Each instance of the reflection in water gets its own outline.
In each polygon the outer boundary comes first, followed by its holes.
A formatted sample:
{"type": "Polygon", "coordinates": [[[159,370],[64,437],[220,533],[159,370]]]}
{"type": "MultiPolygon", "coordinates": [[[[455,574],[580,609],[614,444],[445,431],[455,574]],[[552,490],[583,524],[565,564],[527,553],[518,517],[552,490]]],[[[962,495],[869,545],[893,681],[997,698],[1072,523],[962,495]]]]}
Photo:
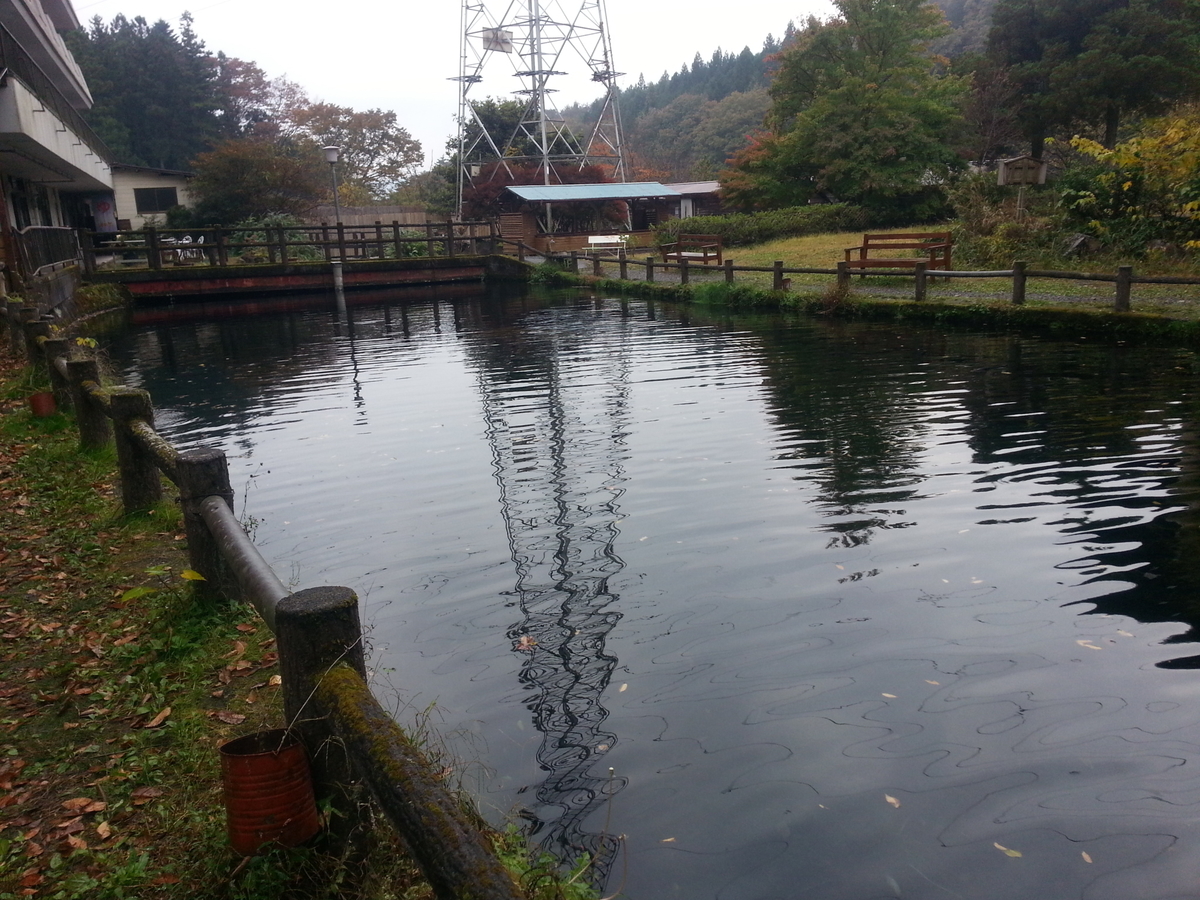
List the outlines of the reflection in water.
{"type": "Polygon", "coordinates": [[[606,637],[621,617],[608,582],[625,567],[614,546],[620,531],[619,499],[624,490],[625,439],[628,431],[628,371],[624,353],[615,353],[599,366],[589,359],[581,372],[573,365],[590,338],[585,324],[568,335],[548,333],[518,341],[498,341],[477,353],[480,394],[512,559],[516,568],[515,602],[522,618],[507,631],[515,652],[528,656],[518,677],[529,693],[525,703],[542,738],[536,761],[548,774],[522,813],[544,846],[570,862],[585,853],[593,860],[592,876],[598,885],[605,882],[619,843],[613,835],[585,832],[582,822],[624,783],[599,765],[618,737],[603,727],[608,714],[600,700],[618,660],[605,650],[606,637]]]}

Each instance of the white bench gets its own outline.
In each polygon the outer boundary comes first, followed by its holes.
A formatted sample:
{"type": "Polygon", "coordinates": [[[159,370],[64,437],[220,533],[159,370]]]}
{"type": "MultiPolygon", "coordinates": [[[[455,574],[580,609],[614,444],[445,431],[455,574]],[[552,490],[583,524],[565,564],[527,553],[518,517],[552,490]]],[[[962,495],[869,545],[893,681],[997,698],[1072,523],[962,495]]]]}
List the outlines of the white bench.
{"type": "Polygon", "coordinates": [[[593,235],[588,237],[588,251],[597,254],[607,251],[619,252],[625,249],[626,245],[627,235],[621,234],[613,235],[593,235]]]}

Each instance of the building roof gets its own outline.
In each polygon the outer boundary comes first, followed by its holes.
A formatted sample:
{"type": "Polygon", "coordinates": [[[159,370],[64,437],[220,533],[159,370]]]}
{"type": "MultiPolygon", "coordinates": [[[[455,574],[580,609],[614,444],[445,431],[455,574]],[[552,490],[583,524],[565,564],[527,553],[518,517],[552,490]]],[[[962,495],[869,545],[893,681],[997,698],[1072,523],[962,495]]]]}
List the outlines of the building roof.
{"type": "Polygon", "coordinates": [[[151,167],[129,164],[117,163],[113,163],[111,168],[115,171],[121,171],[136,172],[144,174],[155,174],[165,176],[177,176],[189,178],[195,177],[195,173],[190,171],[174,170],[157,167],[151,167]]]}
{"type": "Polygon", "coordinates": [[[603,183],[581,184],[539,185],[512,185],[507,188],[524,200],[535,202],[555,202],[605,200],[625,200],[676,197],[681,196],[679,192],[658,182],[641,182],[639,183],[603,183]]]}
{"type": "Polygon", "coordinates": [[[720,183],[714,180],[712,181],[707,181],[680,183],[673,183],[665,186],[685,196],[708,194],[714,194],[718,192],[720,188],[720,183]]]}

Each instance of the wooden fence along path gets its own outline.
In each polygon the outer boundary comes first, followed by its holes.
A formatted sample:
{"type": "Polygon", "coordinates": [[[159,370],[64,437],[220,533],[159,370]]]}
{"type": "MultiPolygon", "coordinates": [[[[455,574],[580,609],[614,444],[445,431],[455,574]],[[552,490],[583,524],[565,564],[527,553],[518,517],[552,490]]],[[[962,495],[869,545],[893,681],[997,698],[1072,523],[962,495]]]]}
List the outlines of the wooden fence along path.
{"type": "Polygon", "coordinates": [[[78,231],[79,247],[85,274],[94,274],[98,268],[131,267],[159,270],[169,266],[207,265],[224,267],[242,265],[303,263],[420,257],[449,257],[497,252],[499,234],[491,222],[443,222],[413,226],[392,222],[363,227],[343,224],[295,227],[236,228],[215,226],[197,229],[159,229],[150,227],[137,231],[103,232],[78,231]]]}
{"type": "MultiPolygon", "coordinates": [[[[771,273],[773,290],[781,291],[790,289],[790,275],[798,274],[835,276],[840,287],[849,288],[852,277],[884,276],[913,278],[913,300],[920,302],[927,299],[929,278],[964,279],[1011,279],[1011,303],[1016,306],[1025,304],[1027,281],[1031,278],[1107,282],[1114,283],[1113,310],[1117,312],[1131,312],[1132,284],[1200,285],[1200,277],[1136,276],[1132,266],[1119,266],[1115,274],[1029,269],[1026,262],[1015,262],[1012,269],[977,271],[930,271],[924,262],[902,269],[860,268],[854,261],[837,263],[836,268],[786,267],[783,261],[775,261],[772,266],[736,266],[732,259],[725,259],[721,266],[694,265],[685,259],[677,262],[664,262],[648,256],[642,261],[621,256],[615,262],[620,280],[630,280],[631,273],[641,274],[644,281],[654,283],[657,272],[663,272],[686,286],[696,273],[716,275],[729,284],[736,284],[735,273],[771,273]]],[[[604,277],[606,266],[612,266],[614,261],[576,252],[547,257],[572,272],[585,273],[585,263],[590,259],[592,276],[604,277]]],[[[526,252],[534,252],[528,248],[520,248],[526,252]]]]}
{"type": "Polygon", "coordinates": [[[251,603],[276,636],[288,728],[298,732],[309,752],[318,798],[328,798],[351,823],[359,813],[350,788],[356,781],[368,786],[378,805],[408,843],[439,900],[518,900],[522,893],[483,838],[374,695],[367,683],[357,595],[347,587],[317,587],[289,592],[258,551],[235,516],[225,452],[211,448],[179,451],[155,431],[152,401],[146,390],[102,386],[95,358],[72,358],[72,342],[52,336],[52,326],[37,310],[10,300],[1,311],[14,352],[25,350],[30,365],[48,372],[59,408],[73,407],[83,450],[115,442],[124,512],[147,510],[163,498],[162,475],[175,484],[183,512],[190,566],[205,577],[200,589],[251,603]]]}

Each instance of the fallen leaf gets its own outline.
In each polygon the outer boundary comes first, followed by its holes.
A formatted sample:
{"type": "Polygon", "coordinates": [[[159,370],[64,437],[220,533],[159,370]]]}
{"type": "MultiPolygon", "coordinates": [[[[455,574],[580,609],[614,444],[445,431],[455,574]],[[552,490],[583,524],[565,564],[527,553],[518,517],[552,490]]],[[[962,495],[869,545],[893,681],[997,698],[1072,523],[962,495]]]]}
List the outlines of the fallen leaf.
{"type": "Polygon", "coordinates": [[[934,680],[930,680],[926,679],[926,683],[930,684],[931,685],[939,686],[940,682],[934,680]]]}
{"type": "Polygon", "coordinates": [[[269,684],[272,686],[280,686],[282,683],[282,679],[280,675],[272,675],[269,680],[269,684]]]}
{"type": "Polygon", "coordinates": [[[1081,854],[1082,857],[1085,862],[1091,864],[1093,861],[1092,857],[1085,851],[1082,851],[1081,854]]]}
{"type": "Polygon", "coordinates": [[[163,788],[152,786],[143,786],[132,791],[131,796],[132,801],[135,806],[143,805],[153,799],[162,796],[164,792],[163,788]]]}
{"type": "Polygon", "coordinates": [[[1002,852],[1011,858],[1018,858],[1024,856],[1020,851],[1004,847],[998,843],[994,843],[994,847],[1002,852]]]}
{"type": "Polygon", "coordinates": [[[240,657],[245,653],[246,647],[245,643],[241,641],[235,641],[233,645],[233,650],[224,655],[227,657],[240,657]]]}
{"type": "Polygon", "coordinates": [[[75,835],[69,835],[66,839],[71,848],[78,850],[85,850],[89,848],[86,840],[75,835]]]}
{"type": "Polygon", "coordinates": [[[1080,646],[1090,649],[1099,650],[1104,649],[1094,644],[1089,640],[1084,639],[1082,640],[1077,640],[1076,643],[1080,646]]]}
{"type": "Polygon", "coordinates": [[[620,686],[619,691],[619,692],[623,692],[627,690],[629,684],[625,683],[620,686]]]}
{"type": "Polygon", "coordinates": [[[901,804],[898,799],[890,795],[885,794],[885,798],[886,802],[896,808],[900,808],[901,804]]]}
{"type": "Polygon", "coordinates": [[[25,855],[29,858],[35,858],[42,855],[45,852],[43,846],[35,842],[30,842],[25,845],[25,855]]]}
{"type": "Polygon", "coordinates": [[[528,635],[522,635],[518,641],[514,645],[514,649],[519,650],[531,650],[537,646],[537,641],[528,635]]]}
{"type": "Polygon", "coordinates": [[[242,724],[246,719],[247,716],[227,710],[220,710],[216,712],[215,717],[224,723],[232,725],[242,724]]]}
{"type": "Polygon", "coordinates": [[[96,827],[96,831],[102,839],[106,839],[110,837],[112,833],[112,829],[108,822],[105,821],[100,823],[96,827]]]}
{"type": "Polygon", "coordinates": [[[890,693],[883,693],[882,696],[888,698],[892,699],[896,699],[897,697],[898,696],[890,693]]]}
{"type": "Polygon", "coordinates": [[[171,707],[168,706],[163,709],[152,719],[143,726],[146,728],[155,728],[161,726],[166,719],[171,715],[171,707]]]}
{"type": "Polygon", "coordinates": [[[667,843],[670,842],[674,842],[676,839],[673,837],[668,837],[670,838],[663,839],[659,842],[667,843]]]}
{"type": "Polygon", "coordinates": [[[151,883],[157,885],[176,884],[180,882],[181,878],[177,875],[163,875],[155,878],[151,883]]]}
{"type": "Polygon", "coordinates": [[[63,808],[73,812],[81,812],[96,801],[91,798],[85,797],[78,797],[62,802],[63,808]]]}
{"type": "Polygon", "coordinates": [[[236,626],[236,630],[243,633],[255,633],[257,629],[255,626],[247,623],[243,623],[236,626]]]}
{"type": "Polygon", "coordinates": [[[206,578],[202,574],[190,569],[185,569],[180,574],[183,579],[191,581],[206,581],[206,578]]]}
{"type": "Polygon", "coordinates": [[[1131,633],[1124,630],[1118,630],[1117,633],[1123,636],[1133,638],[1135,635],[1131,633]]]}

